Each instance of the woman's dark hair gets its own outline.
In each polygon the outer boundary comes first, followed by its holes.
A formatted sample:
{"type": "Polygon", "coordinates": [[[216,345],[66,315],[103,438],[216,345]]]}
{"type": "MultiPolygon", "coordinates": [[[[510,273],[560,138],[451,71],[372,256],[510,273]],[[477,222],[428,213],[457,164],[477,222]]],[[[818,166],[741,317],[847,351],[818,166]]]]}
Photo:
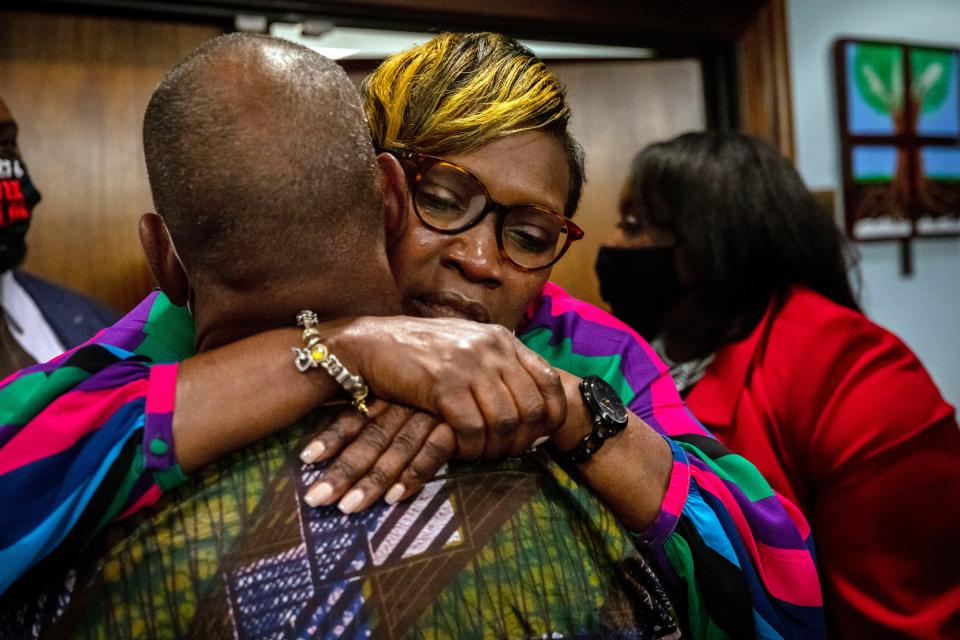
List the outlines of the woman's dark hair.
{"type": "MultiPolygon", "coordinates": [[[[644,210],[647,224],[673,231],[692,259],[697,279],[695,303],[700,320],[682,329],[701,333],[694,339],[705,351],[745,337],[754,328],[773,296],[780,297],[792,285],[804,285],[846,308],[860,310],[848,276],[849,268],[856,272],[856,259],[841,231],[817,203],[790,162],[770,146],[746,135],[733,133],[696,132],[645,148],[634,158],[629,179],[630,199],[644,210]]],[[[669,332],[669,314],[663,328],[669,332]]]]}

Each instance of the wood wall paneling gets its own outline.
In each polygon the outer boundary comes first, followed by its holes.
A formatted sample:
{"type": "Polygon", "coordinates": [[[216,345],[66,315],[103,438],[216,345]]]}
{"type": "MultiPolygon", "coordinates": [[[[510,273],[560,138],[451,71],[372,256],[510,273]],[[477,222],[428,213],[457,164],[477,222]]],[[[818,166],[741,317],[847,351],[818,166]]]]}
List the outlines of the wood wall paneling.
{"type": "Polygon", "coordinates": [[[769,0],[733,0],[719,4],[708,0],[686,0],[682,2],[665,2],[661,0],[606,0],[587,5],[581,0],[525,0],[521,1],[451,0],[167,0],[163,2],[144,2],[140,0],[6,0],[17,5],[49,7],[55,10],[121,11],[131,15],[179,14],[185,17],[207,16],[228,17],[240,12],[285,18],[314,17],[333,19],[340,25],[422,30],[493,30],[526,37],[653,46],[688,47],[698,44],[732,42],[752,18],[757,8],[769,0]]]}
{"type": "Polygon", "coordinates": [[[141,145],[141,120],[150,95],[165,72],[200,43],[221,32],[210,26],[129,19],[2,11],[0,15],[0,93],[20,125],[20,146],[33,178],[42,194],[28,238],[29,253],[25,266],[31,272],[82,291],[121,311],[132,307],[154,284],[142,255],[137,234],[137,220],[143,212],[152,210],[141,145]]]}
{"type": "Polygon", "coordinates": [[[769,0],[756,13],[753,19],[746,25],[737,42],[738,93],[740,108],[740,129],[770,143],[789,158],[794,159],[793,121],[786,16],[786,0],[769,0]]]}
{"type": "MultiPolygon", "coordinates": [[[[136,219],[152,207],[143,164],[140,136],[141,117],[150,94],[164,72],[198,44],[220,32],[217,27],[136,19],[16,12],[0,14],[0,90],[21,124],[21,146],[43,196],[31,234],[30,270],[88,293],[121,310],[136,302],[152,285],[136,236],[136,219]]],[[[566,85],[573,112],[573,129],[587,151],[587,183],[577,219],[588,234],[554,270],[554,279],[578,296],[595,303],[601,303],[593,267],[599,243],[611,233],[617,217],[617,197],[631,157],[646,144],[705,126],[702,70],[696,60],[661,60],[657,61],[551,62],[566,85]]]]}
{"type": "Polygon", "coordinates": [[[619,193],[633,156],[646,145],[692,130],[705,128],[705,113],[700,65],[696,60],[652,61],[549,63],[567,87],[572,116],[572,132],[585,149],[587,181],[575,220],[586,232],[585,238],[572,246],[568,253],[554,268],[551,279],[579,298],[603,306],[594,268],[598,247],[613,231],[618,220],[619,193]]]}

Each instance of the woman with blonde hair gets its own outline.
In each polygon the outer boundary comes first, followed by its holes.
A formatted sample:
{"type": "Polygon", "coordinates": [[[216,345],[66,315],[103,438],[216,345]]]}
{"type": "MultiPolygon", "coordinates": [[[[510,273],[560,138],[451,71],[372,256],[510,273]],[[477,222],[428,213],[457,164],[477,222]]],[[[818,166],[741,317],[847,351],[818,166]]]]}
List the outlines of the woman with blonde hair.
{"type": "MultiPolygon", "coordinates": [[[[523,457],[522,465],[535,465],[564,505],[653,562],[667,587],[684,629],[695,637],[819,637],[822,633],[820,593],[805,521],[791,504],[773,492],[751,463],[725,449],[687,413],[665,366],[635,333],[606,313],[574,298],[549,281],[550,268],[582,233],[573,220],[584,178],[582,152],[568,131],[570,115],[562,86],[542,61],[514,40],[495,34],[445,34],[385,61],[364,85],[365,106],[388,198],[387,239],[388,256],[405,314],[500,325],[499,336],[515,334],[530,349],[561,371],[567,418],[550,426],[550,456],[542,449],[523,457]],[[607,523],[604,509],[592,506],[598,496],[618,521],[607,523]]],[[[507,376],[496,381],[480,369],[467,372],[483,382],[465,397],[474,415],[451,414],[447,397],[420,407],[447,419],[378,421],[349,410],[302,451],[305,462],[331,461],[324,475],[304,496],[313,507],[336,503],[345,514],[362,510],[385,494],[386,503],[376,503],[374,520],[399,501],[412,496],[451,457],[494,459],[521,454],[539,434],[530,424],[543,422],[545,407],[531,406],[524,389],[537,389],[507,376]]],[[[217,427],[218,415],[207,416],[200,431],[183,424],[199,389],[209,383],[232,410],[229,434],[264,433],[263,414],[289,415],[289,395],[242,397],[239,384],[223,390],[222,379],[262,379],[262,388],[278,388],[268,369],[246,366],[259,347],[265,362],[277,355],[274,346],[258,347],[257,336],[239,342],[249,345],[242,362],[225,357],[206,368],[193,367],[162,377],[163,392],[178,402],[164,417],[197,440],[217,427]]],[[[405,355],[390,349],[422,338],[422,331],[402,334],[410,319],[361,318],[322,326],[324,338],[347,369],[369,380],[372,392],[390,397],[377,386],[382,362],[405,355]]],[[[531,621],[514,608],[510,622],[517,635],[548,636],[563,631],[592,637],[613,631],[597,623],[617,620],[615,631],[637,627],[623,623],[623,605],[599,595],[596,614],[581,607],[531,621]]],[[[554,560],[548,556],[527,564],[543,580],[497,571],[496,593],[510,591],[522,601],[533,591],[552,606],[563,602],[569,585],[546,575],[554,560]]],[[[136,482],[117,487],[117,496],[84,519],[96,523],[150,503],[133,500],[136,482]]],[[[156,335],[188,335],[193,328],[189,315],[169,310],[149,315],[156,335]]],[[[458,580],[463,598],[474,593],[492,554],[480,553],[458,580]]],[[[520,559],[537,534],[518,525],[507,547],[520,559]]],[[[204,448],[204,462],[242,443],[222,440],[204,448]]],[[[180,439],[172,443],[176,460],[199,459],[180,439]]],[[[441,597],[434,606],[449,638],[460,621],[444,619],[441,597]]],[[[304,411],[320,402],[312,386],[304,392],[304,411]]],[[[98,477],[129,477],[103,467],[98,477]]],[[[518,517],[537,518],[538,510],[529,506],[518,517]]],[[[217,348],[200,355],[209,363],[217,348]]],[[[392,415],[409,410],[393,404],[392,415]]]]}

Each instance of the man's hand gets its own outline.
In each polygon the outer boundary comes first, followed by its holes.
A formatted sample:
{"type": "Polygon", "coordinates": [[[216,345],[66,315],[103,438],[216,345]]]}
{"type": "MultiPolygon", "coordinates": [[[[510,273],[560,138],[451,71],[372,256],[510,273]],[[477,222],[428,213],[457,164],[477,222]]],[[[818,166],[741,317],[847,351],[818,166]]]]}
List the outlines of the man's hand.
{"type": "Polygon", "coordinates": [[[363,376],[374,393],[380,397],[419,408],[442,418],[456,433],[458,457],[493,459],[520,452],[538,438],[550,435],[566,418],[566,400],[558,372],[520,342],[513,333],[500,326],[449,318],[426,319],[405,317],[355,319],[330,335],[327,346],[355,372],[363,376]]]}

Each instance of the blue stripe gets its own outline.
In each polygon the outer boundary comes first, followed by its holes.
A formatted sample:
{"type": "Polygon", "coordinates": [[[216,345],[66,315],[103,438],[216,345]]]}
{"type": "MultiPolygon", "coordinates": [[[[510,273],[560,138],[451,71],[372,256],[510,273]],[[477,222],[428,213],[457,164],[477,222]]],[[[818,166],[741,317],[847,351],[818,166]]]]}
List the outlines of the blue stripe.
{"type": "Polygon", "coordinates": [[[768,593],[758,575],[752,559],[741,538],[734,522],[723,503],[706,491],[700,495],[714,513],[727,534],[727,538],[740,559],[739,563],[754,611],[754,619],[762,617],[770,628],[785,638],[811,639],[825,637],[825,625],[820,607],[803,607],[790,604],[775,598],[768,593]]]}
{"type": "Polygon", "coordinates": [[[143,427],[144,419],[145,401],[140,398],[127,403],[114,412],[100,428],[83,436],[71,447],[55,455],[43,458],[0,476],[0,505],[16,505],[17,509],[4,509],[0,514],[0,549],[6,548],[35,528],[73,492],[104,472],[115,459],[109,455],[127,441],[134,430],[143,427]]]}
{"type": "Polygon", "coordinates": [[[100,430],[86,436],[71,449],[5,475],[0,483],[0,504],[19,505],[19,509],[6,509],[0,516],[0,594],[27,570],[54,550],[67,536],[76,524],[106,475],[121,453],[131,434],[143,426],[143,400],[123,406],[100,430]],[[56,481],[41,481],[48,478],[56,481]]]}
{"type": "Polygon", "coordinates": [[[733,547],[729,536],[715,510],[706,503],[704,497],[695,481],[691,480],[690,488],[687,501],[681,514],[688,518],[708,547],[736,567],[742,568],[738,555],[733,547]]]}
{"type": "Polygon", "coordinates": [[[111,344],[103,343],[99,343],[99,346],[110,352],[122,360],[125,360],[135,356],[136,354],[132,352],[111,344]]]}

